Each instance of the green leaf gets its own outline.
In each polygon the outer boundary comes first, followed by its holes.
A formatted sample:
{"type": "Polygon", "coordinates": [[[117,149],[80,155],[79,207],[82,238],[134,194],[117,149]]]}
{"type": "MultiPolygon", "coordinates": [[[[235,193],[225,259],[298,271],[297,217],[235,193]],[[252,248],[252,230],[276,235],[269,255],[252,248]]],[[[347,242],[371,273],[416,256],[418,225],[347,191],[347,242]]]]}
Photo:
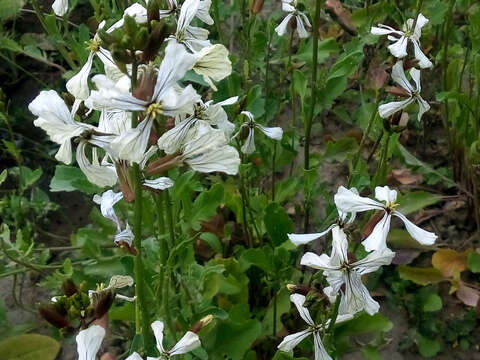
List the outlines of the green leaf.
{"type": "Polygon", "coordinates": [[[406,215],[422,209],[426,207],[435,204],[444,198],[440,195],[427,192],[423,191],[418,191],[416,192],[410,192],[399,196],[397,202],[400,204],[397,210],[403,214],[406,215]]]}
{"type": "Polygon", "coordinates": [[[419,335],[417,340],[416,341],[418,348],[420,354],[425,357],[432,357],[438,354],[440,351],[442,347],[441,343],[438,340],[434,339],[430,339],[424,336],[420,335],[419,335]]]}
{"type": "Polygon", "coordinates": [[[474,273],[480,273],[480,254],[477,252],[473,251],[471,252],[470,252],[468,256],[467,265],[468,269],[474,273]]]}
{"type": "Polygon", "coordinates": [[[342,162],[346,160],[348,155],[352,153],[357,151],[358,147],[358,143],[354,138],[350,137],[346,137],[333,141],[328,141],[325,155],[324,160],[329,161],[335,161],[342,162]]]}
{"type": "Polygon", "coordinates": [[[8,338],[0,343],[0,352],[2,360],[54,360],[58,355],[60,348],[60,344],[54,339],[47,336],[36,334],[26,334],[8,338]]]}
{"type": "Polygon", "coordinates": [[[265,209],[264,221],[266,229],[274,245],[277,246],[281,244],[288,239],[287,234],[293,232],[293,223],[291,219],[283,207],[276,203],[270,203],[265,209]]]}
{"type": "Polygon", "coordinates": [[[243,271],[246,271],[251,266],[255,266],[270,274],[274,272],[273,261],[273,254],[271,248],[266,246],[261,248],[248,249],[242,253],[239,260],[243,271]]]}
{"type": "Polygon", "coordinates": [[[363,347],[362,346],[361,351],[365,359],[366,360],[381,360],[381,357],[377,347],[372,345],[367,345],[363,347]]]}
{"type": "Polygon", "coordinates": [[[75,167],[63,165],[57,165],[55,169],[55,173],[50,183],[50,191],[55,192],[64,191],[68,192],[75,191],[79,191],[88,194],[101,193],[103,189],[91,183],[90,183],[86,177],[80,169],[75,167]]]}
{"type": "Polygon", "coordinates": [[[222,184],[215,184],[207,191],[202,192],[194,201],[192,210],[191,215],[189,220],[192,228],[196,230],[200,230],[200,222],[208,220],[214,216],[217,212],[217,208],[223,200],[224,196],[224,190],[222,184]]]}
{"type": "Polygon", "coordinates": [[[222,253],[223,249],[221,242],[215,234],[209,232],[205,232],[200,235],[200,238],[206,242],[214,251],[218,253],[222,253]]]}
{"type": "Polygon", "coordinates": [[[440,271],[434,268],[422,268],[406,266],[398,266],[397,269],[401,278],[404,280],[409,280],[417,284],[422,285],[426,285],[438,283],[442,281],[447,280],[440,271]]]}
{"type": "Polygon", "coordinates": [[[16,15],[24,5],[25,2],[22,0],[0,0],[0,20],[3,20],[16,15]]]}
{"type": "Polygon", "coordinates": [[[299,95],[303,104],[303,99],[305,98],[307,91],[307,81],[305,76],[304,73],[298,70],[294,70],[293,75],[293,84],[295,92],[299,95]]]}
{"type": "Polygon", "coordinates": [[[335,328],[335,336],[339,337],[356,335],[373,332],[386,332],[391,330],[394,324],[387,318],[381,314],[378,313],[373,315],[369,315],[363,312],[360,316],[356,317],[352,320],[342,323],[335,328]]]}
{"type": "Polygon", "coordinates": [[[443,304],[442,305],[442,300],[437,294],[433,293],[428,293],[427,295],[426,293],[422,300],[422,307],[423,311],[428,312],[433,312],[438,311],[442,308],[443,304]]]}
{"type": "Polygon", "coordinates": [[[0,185],[6,180],[7,176],[7,169],[5,169],[1,172],[0,177],[0,185]]]}

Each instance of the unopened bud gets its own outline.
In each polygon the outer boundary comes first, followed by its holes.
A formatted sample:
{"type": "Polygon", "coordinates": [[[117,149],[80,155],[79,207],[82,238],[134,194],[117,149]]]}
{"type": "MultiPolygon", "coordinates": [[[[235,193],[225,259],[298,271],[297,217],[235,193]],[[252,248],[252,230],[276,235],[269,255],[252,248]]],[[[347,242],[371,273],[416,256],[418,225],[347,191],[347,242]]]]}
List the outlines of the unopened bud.
{"type": "Polygon", "coordinates": [[[112,305],[115,298],[115,294],[114,291],[105,291],[100,293],[96,302],[95,307],[95,318],[98,319],[102,318],[108,311],[112,305]]]}
{"type": "Polygon", "coordinates": [[[388,86],[386,90],[387,92],[393,95],[406,97],[410,97],[411,96],[409,92],[401,87],[395,86],[388,86]]]}
{"type": "MultiPolygon", "coordinates": [[[[156,75],[155,69],[153,65],[149,65],[147,66],[142,66],[140,73],[140,80],[138,86],[134,89],[133,94],[135,98],[146,101],[150,101],[153,95],[154,90],[157,78],[157,73],[156,75]]],[[[149,110],[150,107],[155,105],[159,106],[161,105],[155,103],[150,105],[149,110]]]]}
{"type": "Polygon", "coordinates": [[[262,11],[264,4],[264,0],[254,0],[251,9],[253,14],[256,15],[262,11]]]}
{"type": "Polygon", "coordinates": [[[71,326],[71,325],[66,316],[66,312],[60,307],[53,305],[50,304],[46,305],[40,305],[39,310],[40,316],[44,318],[48,322],[52,325],[60,329],[71,326]]]}
{"type": "Polygon", "coordinates": [[[287,284],[287,288],[290,292],[295,293],[297,293],[306,296],[310,291],[314,290],[317,291],[314,289],[305,285],[299,285],[291,284],[287,284]]]}
{"type": "Polygon", "coordinates": [[[178,154],[170,154],[172,155],[167,155],[154,161],[149,164],[146,170],[147,177],[148,176],[159,174],[166,171],[179,165],[180,161],[181,161],[178,154]]]}
{"type": "Polygon", "coordinates": [[[64,281],[62,285],[62,290],[65,295],[69,297],[75,294],[78,290],[75,284],[71,279],[68,279],[64,281]]]}
{"type": "Polygon", "coordinates": [[[209,324],[213,319],[213,314],[212,316],[211,314],[206,316],[201,319],[190,328],[190,331],[196,333],[197,333],[203,328],[209,324]]]}

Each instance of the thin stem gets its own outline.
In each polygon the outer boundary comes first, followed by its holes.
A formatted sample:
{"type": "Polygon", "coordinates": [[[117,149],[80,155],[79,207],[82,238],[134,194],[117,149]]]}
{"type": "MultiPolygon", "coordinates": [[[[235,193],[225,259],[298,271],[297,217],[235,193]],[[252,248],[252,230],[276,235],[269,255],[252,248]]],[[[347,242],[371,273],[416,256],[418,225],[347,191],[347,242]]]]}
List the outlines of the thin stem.
{"type": "MultiPolygon", "coordinates": [[[[289,72],[290,76],[290,84],[289,88],[290,92],[290,100],[292,112],[291,125],[292,137],[291,142],[292,152],[295,147],[295,133],[296,115],[295,100],[294,81],[293,77],[294,71],[292,62],[293,48],[294,31],[292,31],[290,36],[289,47],[288,63],[288,67],[287,71],[289,72]]],[[[290,168],[290,176],[292,175],[294,166],[294,161],[292,161],[290,168]]]]}
{"type": "MultiPolygon", "coordinates": [[[[310,157],[310,143],[311,131],[317,98],[317,79],[318,57],[318,41],[319,33],[320,13],[322,0],[316,0],[315,5],[315,14],[312,31],[313,51],[312,68],[311,89],[311,102],[308,116],[306,119],[304,126],[305,139],[304,156],[304,169],[309,171],[310,167],[309,159],[310,157]]],[[[305,204],[304,202],[305,212],[304,231],[308,232],[310,212],[310,208],[309,199],[305,198],[305,204]]]]}
{"type": "Polygon", "coordinates": [[[274,292],[273,301],[274,301],[273,308],[273,337],[275,337],[277,332],[276,327],[277,329],[276,317],[277,319],[277,293],[274,287],[273,292],[274,292]]]}
{"type": "Polygon", "coordinates": [[[275,201],[275,182],[276,162],[277,144],[278,143],[274,142],[274,146],[272,158],[272,162],[271,187],[271,193],[272,201],[275,201]]]}
{"type": "Polygon", "coordinates": [[[163,296],[164,312],[165,319],[170,332],[175,339],[176,339],[176,335],[175,328],[174,328],[171,316],[171,311],[169,303],[170,280],[170,269],[168,268],[167,267],[164,276],[163,296]]]}
{"type": "Polygon", "coordinates": [[[169,234],[169,240],[170,238],[169,246],[170,248],[174,246],[175,244],[175,231],[173,217],[172,204],[168,190],[164,192],[164,203],[166,210],[167,219],[167,223],[169,234]]]}

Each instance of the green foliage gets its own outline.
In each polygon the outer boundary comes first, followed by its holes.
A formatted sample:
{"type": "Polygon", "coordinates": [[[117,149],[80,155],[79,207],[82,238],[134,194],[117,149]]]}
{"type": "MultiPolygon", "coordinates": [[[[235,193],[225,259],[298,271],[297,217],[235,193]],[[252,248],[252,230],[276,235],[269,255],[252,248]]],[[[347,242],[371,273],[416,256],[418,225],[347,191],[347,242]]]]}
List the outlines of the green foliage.
{"type": "Polygon", "coordinates": [[[88,194],[100,193],[101,189],[97,186],[89,182],[86,177],[80,169],[76,167],[63,165],[57,165],[55,169],[55,174],[50,183],[50,191],[54,192],[65,191],[69,192],[74,191],[79,191],[88,194]]]}
{"type": "Polygon", "coordinates": [[[60,344],[54,339],[45,335],[33,334],[29,334],[25,335],[20,335],[9,338],[0,343],[0,351],[4,360],[35,360],[40,358],[47,360],[54,360],[59,352],[60,348],[60,344]]]}

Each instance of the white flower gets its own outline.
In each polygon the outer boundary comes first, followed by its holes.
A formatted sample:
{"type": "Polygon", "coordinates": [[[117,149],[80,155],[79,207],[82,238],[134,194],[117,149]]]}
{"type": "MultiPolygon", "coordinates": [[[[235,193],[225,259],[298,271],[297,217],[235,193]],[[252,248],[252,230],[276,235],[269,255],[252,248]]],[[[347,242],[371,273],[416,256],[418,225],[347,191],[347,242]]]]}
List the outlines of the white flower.
{"type": "Polygon", "coordinates": [[[275,28],[275,30],[279,36],[283,36],[286,33],[287,27],[292,18],[295,17],[297,25],[297,31],[300,38],[305,38],[309,36],[309,34],[305,27],[305,25],[308,27],[312,27],[307,17],[304,13],[297,10],[297,0],[282,0],[282,10],[288,13],[281,23],[275,28]]]}
{"type": "Polygon", "coordinates": [[[216,44],[204,48],[195,54],[197,58],[197,60],[193,68],[195,72],[203,77],[204,81],[208,83],[215,92],[217,89],[213,81],[218,82],[231,74],[232,70],[232,66],[228,57],[229,53],[226,47],[220,44],[216,44]]]}
{"type": "Polygon", "coordinates": [[[31,112],[38,117],[34,122],[34,125],[41,128],[46,131],[52,141],[61,145],[56,155],[56,159],[66,164],[70,164],[72,160],[72,150],[71,139],[79,136],[86,131],[94,129],[92,125],[81,123],[75,121],[67,106],[54,89],[48,91],[41,91],[39,95],[30,103],[28,107],[31,112]]]}
{"type": "Polygon", "coordinates": [[[408,40],[410,40],[414,47],[414,53],[415,57],[419,62],[419,66],[422,68],[428,68],[432,66],[431,62],[421,50],[419,41],[421,34],[421,29],[430,21],[421,14],[419,14],[416,22],[415,29],[412,29],[414,21],[414,19],[408,19],[406,24],[403,27],[403,31],[396,30],[389,26],[378,24],[378,27],[371,27],[371,33],[375,35],[388,35],[388,40],[393,42],[388,48],[393,56],[400,58],[407,56],[407,50],[408,40]]]}
{"type": "MultiPolygon", "coordinates": [[[[109,51],[100,46],[100,40],[97,33],[90,42],[88,48],[90,52],[86,62],[82,67],[79,72],[66,83],[66,87],[69,93],[71,93],[75,98],[77,100],[83,101],[87,99],[89,95],[88,79],[93,63],[94,56],[98,56],[106,66],[114,66],[114,61],[109,51]]],[[[104,21],[99,24],[99,30],[104,26],[105,22],[104,21]]]]}
{"type": "Polygon", "coordinates": [[[115,298],[122,300],[125,300],[130,302],[135,301],[136,297],[129,297],[116,293],[117,290],[120,289],[133,286],[134,282],[133,278],[127,275],[115,275],[111,277],[108,287],[105,287],[103,283],[97,285],[96,290],[89,290],[88,295],[90,299],[95,299],[95,297],[106,291],[113,290],[115,293],[115,298]]]}
{"type": "Polygon", "coordinates": [[[116,244],[120,244],[124,243],[129,245],[131,247],[133,243],[134,237],[127,222],[125,229],[122,229],[122,225],[116,214],[113,206],[123,198],[123,194],[120,192],[116,193],[111,190],[106,190],[101,196],[97,194],[93,196],[93,201],[97,204],[99,204],[102,215],[106,218],[112,221],[116,226],[117,232],[115,236],[114,241],[116,244]]]}
{"type": "MultiPolygon", "coordinates": [[[[308,324],[308,328],[302,331],[286,336],[278,346],[278,349],[285,352],[289,352],[295,347],[304,339],[310,335],[313,335],[314,339],[314,344],[315,360],[331,360],[331,358],[325,349],[323,345],[320,333],[323,329],[322,325],[317,325],[312,319],[308,309],[304,306],[305,300],[305,296],[298,294],[291,294],[290,299],[295,305],[301,317],[308,324]]],[[[352,319],[353,315],[338,315],[335,323],[340,323],[352,319]]],[[[324,326],[329,327],[330,320],[328,320],[324,326]]]]}
{"type": "Polygon", "coordinates": [[[160,177],[155,179],[149,180],[144,180],[143,185],[153,189],[160,190],[164,190],[169,188],[173,186],[174,184],[173,180],[167,177],[160,177]]]}
{"type": "Polygon", "coordinates": [[[182,149],[182,155],[180,155],[180,160],[190,166],[193,170],[206,173],[215,172],[224,172],[231,175],[237,174],[240,161],[239,154],[235,148],[227,144],[227,140],[222,130],[209,129],[208,130],[199,132],[198,136],[185,144],[182,149]]]}
{"type": "MultiPolygon", "coordinates": [[[[177,22],[177,27],[175,35],[173,37],[178,43],[182,43],[187,49],[193,53],[199,51],[203,48],[211,45],[208,39],[209,30],[189,25],[193,19],[199,12],[199,8],[202,2],[199,0],[186,0],[181,7],[180,13],[177,22]]],[[[205,11],[204,12],[205,6],[203,9],[200,16],[204,15],[205,11]]],[[[204,1],[202,5],[209,5],[204,1]]]]}
{"type": "MultiPolygon", "coordinates": [[[[151,358],[153,357],[148,357],[148,360],[153,360],[168,359],[172,356],[184,354],[190,352],[195,349],[201,346],[200,340],[197,334],[193,332],[189,331],[168,351],[164,349],[163,342],[163,334],[164,326],[163,322],[157,320],[151,324],[152,329],[154,333],[156,340],[156,344],[157,348],[160,353],[159,357],[151,358]]],[[[136,353],[134,353],[125,360],[142,360],[141,356],[136,353]]]]}
{"type": "Polygon", "coordinates": [[[57,16],[64,16],[68,10],[68,0],[55,0],[53,4],[52,3],[52,8],[54,12],[57,16]]]}
{"type": "Polygon", "coordinates": [[[362,197],[344,188],[335,195],[335,205],[341,210],[347,212],[359,212],[371,210],[379,210],[385,212],[383,218],[377,223],[372,232],[362,243],[367,251],[378,250],[386,249],[386,240],[389,230],[392,215],[401,219],[410,235],[421,244],[426,245],[432,245],[435,241],[437,237],[434,233],[423,230],[411,222],[402,214],[394,209],[399,205],[396,203],[397,193],[395,190],[390,190],[388,186],[375,188],[375,198],[386,203],[385,204],[368,198],[362,197]]]}
{"type": "Polygon", "coordinates": [[[222,130],[228,138],[236,127],[228,119],[227,115],[222,106],[230,105],[236,102],[239,97],[234,97],[215,104],[211,100],[204,104],[201,100],[195,106],[194,113],[188,117],[182,116],[176,117],[176,126],[167,131],[158,139],[157,143],[159,148],[165,151],[166,154],[172,154],[178,151],[185,143],[188,137],[193,138],[192,134],[196,134],[198,131],[197,126],[204,127],[206,122],[211,126],[222,130]]]}
{"type": "Polygon", "coordinates": [[[76,158],[77,162],[80,168],[90,182],[100,187],[110,187],[115,185],[118,179],[115,166],[106,161],[105,159],[100,163],[98,159],[98,149],[92,146],[91,153],[92,162],[90,162],[85,152],[86,147],[88,143],[87,141],[81,140],[78,146],[77,145],[76,158]]]}
{"type": "Polygon", "coordinates": [[[330,258],[326,253],[319,256],[310,252],[306,252],[300,261],[301,265],[309,266],[315,269],[323,270],[327,281],[331,287],[326,288],[326,293],[330,298],[340,291],[342,292],[342,296],[339,309],[339,314],[353,314],[359,311],[364,310],[371,315],[378,312],[379,306],[370,295],[367,288],[362,283],[361,276],[376,271],[380,266],[390,264],[395,254],[392,251],[385,247],[378,251],[373,251],[364,258],[358,261],[351,263],[348,258],[348,244],[346,235],[341,228],[336,227],[332,229],[333,242],[332,240],[332,252],[330,258]],[[340,290],[344,284],[346,290],[340,290]]]}
{"type": "MultiPolygon", "coordinates": [[[[338,211],[338,217],[336,222],[331,225],[325,230],[319,233],[305,234],[288,234],[289,240],[296,246],[303,245],[322,237],[329,233],[334,227],[338,227],[342,228],[347,225],[352,223],[355,219],[356,213],[352,211],[349,218],[347,213],[340,210],[336,210],[338,211]]],[[[356,188],[353,187],[349,190],[356,194],[359,194],[356,188]]]]}
{"type": "Polygon", "coordinates": [[[392,67],[392,79],[405,90],[408,92],[409,96],[406,100],[387,103],[379,106],[379,113],[382,118],[387,118],[398,111],[403,109],[416,100],[419,106],[418,117],[419,122],[424,113],[430,109],[430,105],[420,96],[421,90],[420,71],[414,68],[410,69],[410,75],[416,84],[415,89],[406,78],[403,68],[403,61],[399,61],[392,67]]]}
{"type": "Polygon", "coordinates": [[[124,19],[125,15],[127,15],[133,18],[137,23],[142,24],[146,23],[147,21],[147,10],[142,4],[138,3],[134,3],[125,9],[122,18],[112,25],[107,31],[107,32],[111,32],[116,29],[120,28],[124,23],[124,19]]]}
{"type": "Polygon", "coordinates": [[[105,329],[98,325],[93,325],[88,328],[80,331],[76,338],[77,345],[77,349],[79,357],[78,360],[96,360],[96,355],[99,350],[104,337],[105,337],[105,329]]]}
{"type": "Polygon", "coordinates": [[[283,130],[279,127],[265,127],[255,122],[253,114],[247,111],[242,111],[241,114],[245,115],[249,120],[245,122],[240,126],[238,133],[232,138],[234,138],[239,135],[243,128],[246,127],[249,129],[249,133],[245,142],[241,148],[241,151],[247,155],[252,153],[256,150],[254,138],[254,130],[257,129],[264,133],[266,136],[275,140],[281,140],[283,135],[283,130]]]}

